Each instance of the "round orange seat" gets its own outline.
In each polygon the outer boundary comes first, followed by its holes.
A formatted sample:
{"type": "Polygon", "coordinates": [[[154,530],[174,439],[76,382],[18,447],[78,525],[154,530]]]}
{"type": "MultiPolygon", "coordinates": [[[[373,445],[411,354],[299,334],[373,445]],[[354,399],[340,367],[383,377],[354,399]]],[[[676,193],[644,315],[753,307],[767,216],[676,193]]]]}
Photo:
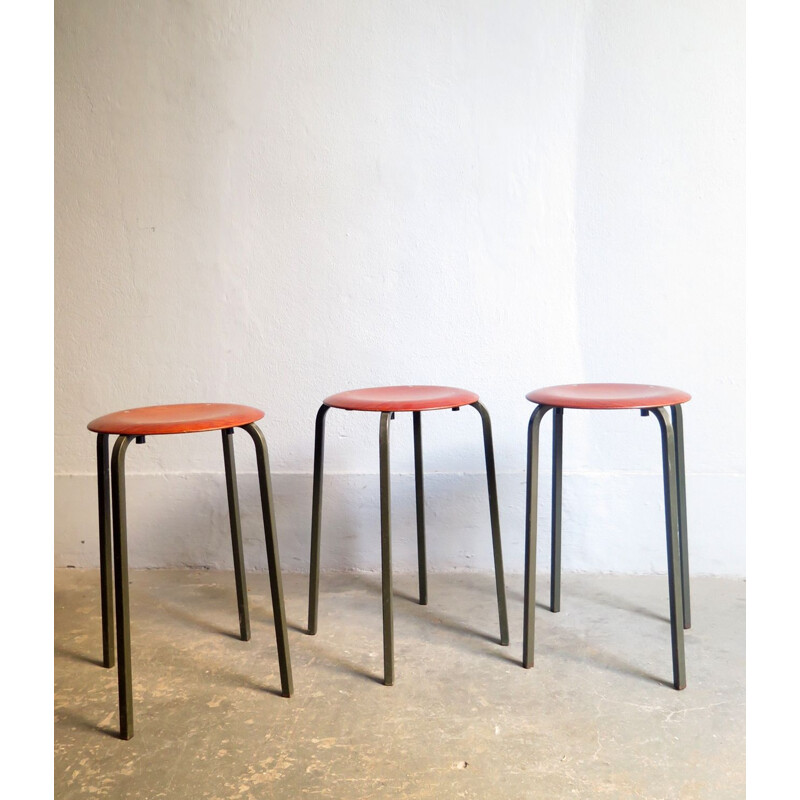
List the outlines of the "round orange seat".
{"type": "Polygon", "coordinates": [[[194,404],[159,405],[118,411],[95,419],[88,424],[88,429],[96,433],[127,435],[148,435],[175,434],[219,430],[236,427],[252,423],[264,417],[264,412],[258,409],[242,405],[214,403],[198,403],[194,404]]]}
{"type": "Polygon", "coordinates": [[[386,386],[347,391],[329,396],[323,402],[326,406],[349,410],[385,412],[434,410],[454,408],[479,402],[479,396],[473,392],[453,387],[435,386],[386,386]]]}
{"type": "Polygon", "coordinates": [[[683,391],[663,386],[635,384],[613,384],[588,383],[553,386],[534,390],[526,395],[526,399],[534,403],[560,408],[587,409],[640,409],[670,406],[685,403],[691,399],[691,395],[683,391]]]}

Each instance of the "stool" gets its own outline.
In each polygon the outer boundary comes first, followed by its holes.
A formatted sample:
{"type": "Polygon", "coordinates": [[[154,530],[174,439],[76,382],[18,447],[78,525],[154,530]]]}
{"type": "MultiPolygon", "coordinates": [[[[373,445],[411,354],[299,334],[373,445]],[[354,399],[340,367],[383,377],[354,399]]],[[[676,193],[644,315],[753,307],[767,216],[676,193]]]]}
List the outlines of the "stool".
{"type": "Polygon", "coordinates": [[[573,384],[538,389],[527,394],[526,398],[537,405],[531,416],[528,429],[526,538],[524,608],[523,663],[527,669],[533,666],[538,477],[538,446],[540,422],[547,412],[553,409],[551,541],[551,580],[550,607],[552,612],[560,611],[562,445],[564,409],[638,409],[643,417],[652,412],[661,429],[663,476],[665,507],[673,677],[675,690],[686,687],[683,629],[690,629],[690,605],[682,404],[692,399],[688,393],[667,387],[633,384],[573,384]]]}
{"type": "Polygon", "coordinates": [[[272,497],[267,446],[262,432],[254,423],[265,415],[261,410],[241,405],[203,403],[155,406],[119,411],[94,420],[86,427],[97,434],[98,489],[103,641],[103,665],[107,668],[114,666],[113,625],[115,604],[117,648],[119,652],[118,681],[121,738],[128,740],[134,735],[131,664],[125,481],[124,460],[130,442],[144,443],[147,435],[179,434],[220,430],[222,438],[241,639],[248,642],[250,633],[234,454],[232,436],[236,427],[244,429],[253,440],[256,452],[272,601],[276,630],[282,692],[286,698],[292,695],[292,679],[272,497]],[[109,457],[108,436],[117,435],[111,459],[111,490],[109,495],[109,457]],[[113,589],[111,584],[112,556],[111,534],[113,516],[113,589]]]}
{"type": "Polygon", "coordinates": [[[330,396],[324,400],[316,416],[310,569],[308,633],[313,636],[317,631],[320,557],[320,536],[324,449],[325,416],[331,407],[352,411],[380,412],[379,431],[382,590],[383,621],[384,685],[391,686],[394,681],[390,498],[389,428],[396,412],[412,412],[413,418],[419,582],[419,601],[421,605],[427,604],[427,589],[421,420],[421,411],[449,409],[456,411],[462,406],[473,406],[482,418],[497,595],[502,645],[508,645],[509,638],[504,583],[495,471],[490,416],[475,393],[451,387],[431,386],[390,386],[348,391],[330,396]]]}

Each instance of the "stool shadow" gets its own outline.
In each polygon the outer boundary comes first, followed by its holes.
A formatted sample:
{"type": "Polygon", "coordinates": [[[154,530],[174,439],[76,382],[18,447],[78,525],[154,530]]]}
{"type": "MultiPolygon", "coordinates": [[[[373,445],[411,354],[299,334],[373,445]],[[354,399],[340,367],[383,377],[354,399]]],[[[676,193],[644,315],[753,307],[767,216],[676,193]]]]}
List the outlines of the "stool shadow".
{"type": "MultiPolygon", "coordinates": [[[[208,657],[205,662],[205,666],[213,671],[213,678],[235,688],[247,688],[273,695],[283,697],[281,689],[261,683],[246,675],[231,669],[228,661],[218,661],[212,657],[208,657]]],[[[180,672],[186,674],[197,673],[197,661],[187,656],[179,650],[173,649],[171,655],[172,662],[180,672]]],[[[240,642],[238,635],[231,637],[240,642]]],[[[250,642],[241,643],[248,646],[250,642]]]]}
{"type": "Polygon", "coordinates": [[[597,601],[599,603],[610,608],[620,609],[661,622],[669,624],[670,620],[669,616],[666,616],[634,602],[618,594],[614,594],[604,590],[592,589],[590,593],[583,592],[580,587],[573,587],[571,593],[587,602],[597,601]]]}
{"type": "Polygon", "coordinates": [[[282,691],[273,687],[264,685],[243,674],[229,670],[225,668],[215,667],[214,672],[214,678],[234,688],[239,688],[244,687],[276,696],[277,697],[283,697],[282,691]]]}
{"type": "Polygon", "coordinates": [[[86,663],[98,667],[103,667],[103,663],[101,659],[91,657],[85,654],[70,649],[62,645],[57,645],[54,649],[54,654],[59,657],[65,658],[80,663],[86,663]]]}
{"type": "Polygon", "coordinates": [[[612,653],[607,650],[587,641],[583,636],[576,634],[568,629],[560,629],[556,631],[551,629],[549,638],[541,642],[536,652],[546,651],[549,655],[562,658],[572,662],[585,665],[590,663],[602,669],[619,674],[631,676],[645,681],[657,683],[669,688],[673,688],[672,681],[649,672],[612,653]],[[554,639],[562,640],[563,645],[554,639]]]}
{"type": "MultiPolygon", "coordinates": [[[[524,577],[516,573],[510,573],[505,576],[505,589],[506,599],[508,603],[513,603],[524,604],[524,577]],[[523,588],[516,588],[518,586],[523,588]]],[[[537,596],[542,595],[549,597],[550,585],[549,575],[545,574],[537,574],[536,585],[536,592],[537,596]]],[[[496,596],[496,590],[493,579],[491,584],[483,582],[478,582],[469,590],[487,595],[496,596]]],[[[541,603],[536,604],[542,607],[550,608],[541,603]]]]}
{"type": "MultiPolygon", "coordinates": [[[[590,660],[601,668],[620,674],[630,675],[645,680],[660,684],[673,689],[672,681],[650,673],[612,654],[593,645],[588,645],[584,639],[571,633],[567,627],[551,631],[554,636],[571,639],[575,646],[563,648],[543,643],[543,647],[572,661],[584,663],[590,659],[576,654],[579,647],[587,648],[597,657],[590,660]]],[[[562,591],[562,612],[569,604],[569,594],[587,605],[596,602],[607,607],[626,611],[664,623],[669,624],[670,619],[649,609],[613,594],[593,588],[589,591],[583,591],[581,584],[577,583],[570,587],[569,593],[562,591]]],[[[550,612],[549,601],[545,603],[536,602],[536,607],[550,612]]]]}
{"type": "MultiPolygon", "coordinates": [[[[241,641],[238,631],[227,629],[208,621],[189,612],[179,605],[162,601],[158,601],[158,609],[166,611],[172,618],[180,620],[187,623],[193,627],[203,630],[207,632],[228,637],[237,641],[241,641]]],[[[238,617],[236,617],[236,622],[238,625],[238,617]]],[[[235,614],[235,603],[233,609],[235,614]]]]}
{"type": "MultiPolygon", "coordinates": [[[[499,636],[494,636],[470,626],[445,614],[437,607],[435,611],[431,610],[430,603],[426,606],[420,606],[417,595],[412,595],[404,591],[393,589],[393,597],[407,601],[411,607],[415,619],[428,621],[459,634],[467,634],[470,638],[482,640],[498,646],[500,650],[481,648],[479,652],[513,663],[521,663],[518,659],[511,657],[507,654],[507,648],[501,646],[499,636]]],[[[366,589],[377,594],[381,594],[381,583],[361,573],[353,573],[353,582],[359,584],[366,589]]]]}
{"type": "Polygon", "coordinates": [[[71,709],[62,708],[58,710],[72,725],[83,730],[117,739],[119,739],[119,733],[116,728],[111,727],[101,726],[87,719],[87,718],[71,709]]]}
{"type": "MultiPolygon", "coordinates": [[[[274,628],[274,617],[272,613],[271,606],[256,606],[251,603],[250,608],[250,614],[251,626],[255,623],[259,625],[263,625],[274,628]]],[[[304,635],[308,633],[307,625],[301,624],[290,619],[287,614],[286,624],[288,629],[304,635]]]]}
{"type": "MultiPolygon", "coordinates": [[[[656,683],[671,689],[673,688],[673,683],[669,680],[643,670],[624,660],[612,655],[606,651],[598,648],[592,648],[593,652],[597,657],[591,659],[592,663],[601,668],[609,671],[656,683]]],[[[567,654],[566,657],[573,661],[580,662],[584,662],[588,659],[583,659],[573,654],[567,654]]]]}
{"type": "MultiPolygon", "coordinates": [[[[524,607],[524,592],[511,589],[510,590],[507,585],[505,591],[508,604],[515,603],[524,607]]],[[[541,591],[541,594],[549,597],[549,583],[537,579],[537,588],[536,586],[537,596],[541,591]]],[[[493,597],[497,595],[494,586],[487,587],[476,586],[476,591],[482,591],[486,594],[491,594],[493,597]]],[[[549,601],[542,601],[536,600],[536,607],[543,610],[550,611],[549,601]]]]}
{"type": "Polygon", "coordinates": [[[384,680],[382,676],[378,675],[343,658],[337,653],[335,654],[323,644],[320,643],[317,636],[314,636],[315,642],[315,648],[318,652],[321,662],[322,660],[327,668],[336,668],[348,672],[357,677],[379,685],[384,685],[384,680]]]}
{"type": "MultiPolygon", "coordinates": [[[[562,606],[568,604],[570,594],[590,602],[594,599],[608,607],[621,609],[662,622],[670,623],[669,617],[637,604],[617,595],[595,589],[588,593],[581,591],[580,585],[570,584],[565,591],[564,584],[568,584],[568,579],[562,582],[562,606]]],[[[524,594],[514,590],[506,589],[507,600],[524,604],[524,594]]],[[[537,578],[537,596],[540,592],[549,598],[549,582],[537,578]]],[[[536,607],[545,610],[550,611],[549,599],[545,601],[536,601],[536,607]]]]}
{"type": "MultiPolygon", "coordinates": [[[[208,622],[185,611],[180,607],[162,602],[159,607],[167,608],[174,617],[181,619],[198,628],[216,634],[220,634],[247,645],[241,638],[238,632],[227,630],[208,622]]],[[[282,691],[262,685],[240,674],[230,672],[221,668],[217,673],[229,679],[229,684],[233,686],[247,686],[253,689],[269,693],[279,697],[283,697],[282,691]]],[[[299,626],[287,622],[287,627],[300,632],[305,632],[299,626]]],[[[272,624],[273,619],[270,614],[267,619],[268,624],[272,624]]],[[[251,640],[252,638],[252,630],[253,616],[251,613],[251,640]]]]}

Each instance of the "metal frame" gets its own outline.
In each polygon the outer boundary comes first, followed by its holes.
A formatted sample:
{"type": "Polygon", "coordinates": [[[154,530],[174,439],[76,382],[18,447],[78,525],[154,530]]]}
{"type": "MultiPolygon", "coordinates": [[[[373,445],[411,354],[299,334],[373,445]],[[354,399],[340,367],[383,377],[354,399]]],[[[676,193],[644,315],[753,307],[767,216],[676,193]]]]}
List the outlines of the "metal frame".
{"type": "MultiPolygon", "coordinates": [[[[382,600],[383,624],[384,684],[390,687],[394,682],[394,648],[391,543],[391,485],[389,437],[390,423],[396,412],[380,412],[379,429],[379,461],[380,483],[382,600]]],[[[330,407],[323,403],[317,412],[315,434],[309,591],[308,635],[316,635],[318,624],[322,496],[324,456],[325,417],[330,407]]],[[[479,413],[482,421],[492,536],[501,644],[508,645],[509,639],[495,469],[490,417],[483,405],[477,401],[471,404],[479,413]]],[[[419,582],[419,604],[427,605],[428,595],[425,535],[421,411],[413,411],[416,505],[419,582]]]]}
{"type": "Polygon", "coordinates": [[[101,577],[101,598],[103,666],[109,668],[115,665],[114,640],[114,608],[113,571],[113,550],[112,546],[108,434],[99,433],[97,437],[98,516],[99,520],[99,546],[101,577]]]}
{"type": "MultiPolygon", "coordinates": [[[[131,661],[125,472],[125,454],[131,442],[145,443],[145,436],[120,435],[116,440],[111,457],[109,488],[108,434],[97,435],[98,483],[98,501],[100,544],[102,626],[103,636],[103,665],[108,668],[114,666],[114,605],[116,612],[116,643],[118,654],[118,682],[120,725],[120,738],[127,740],[133,737],[134,730],[131,661]],[[113,585],[111,578],[113,548],[113,585]]],[[[239,426],[250,435],[254,443],[257,461],[272,602],[283,696],[290,697],[293,691],[291,668],[272,495],[267,446],[263,434],[254,423],[239,426]]],[[[233,427],[221,430],[226,481],[241,640],[250,640],[250,627],[233,443],[233,427]]]]}
{"type": "Polygon", "coordinates": [[[413,411],[414,454],[415,474],[415,492],[417,535],[418,565],[419,595],[419,604],[424,606],[428,604],[426,543],[424,505],[424,479],[422,445],[421,411],[413,411]]]}
{"type": "MultiPolygon", "coordinates": [[[[683,630],[691,628],[687,522],[682,408],[677,405],[640,410],[643,417],[653,412],[660,426],[662,445],[662,467],[664,492],[673,676],[674,689],[685,689],[686,680],[683,630]]],[[[563,460],[563,408],[538,404],[530,416],[528,428],[525,569],[523,643],[523,667],[533,667],[534,648],[539,440],[540,423],[549,410],[554,410],[553,429],[551,532],[551,577],[550,608],[552,612],[560,611],[561,565],[561,512],[563,460]]]]}
{"type": "Polygon", "coordinates": [[[226,477],[226,483],[236,588],[237,592],[237,603],[240,626],[240,637],[243,642],[251,639],[249,613],[249,605],[247,601],[247,592],[238,497],[238,492],[233,442],[233,429],[228,428],[221,431],[226,477]]]}
{"type": "Polygon", "coordinates": [[[680,557],[683,613],[683,629],[690,629],[691,625],[689,573],[688,540],[686,497],[685,462],[682,406],[678,404],[671,407],[672,415],[672,422],[675,440],[675,452],[677,487],[678,515],[678,532],[680,544],[680,557]]]}

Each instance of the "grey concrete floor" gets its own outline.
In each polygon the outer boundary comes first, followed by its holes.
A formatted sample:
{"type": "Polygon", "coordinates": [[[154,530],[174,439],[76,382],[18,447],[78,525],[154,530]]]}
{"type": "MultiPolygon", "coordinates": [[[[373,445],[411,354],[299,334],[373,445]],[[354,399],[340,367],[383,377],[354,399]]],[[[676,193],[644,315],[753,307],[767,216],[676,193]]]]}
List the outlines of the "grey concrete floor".
{"type": "Polygon", "coordinates": [[[522,583],[520,575],[507,578],[511,645],[500,647],[492,577],[478,574],[432,574],[429,580],[429,606],[415,604],[416,577],[395,576],[396,685],[382,686],[380,576],[369,574],[323,574],[318,635],[305,636],[307,578],[296,574],[284,575],[295,696],[282,699],[266,574],[249,574],[252,640],[239,641],[233,573],[174,570],[133,571],[131,577],[132,637],[136,735],[128,743],[117,739],[116,671],[101,668],[98,571],[56,570],[55,583],[55,796],[133,798],[590,798],[740,798],[745,794],[745,582],[701,577],[693,579],[693,629],[686,634],[687,690],[672,690],[666,577],[564,575],[561,613],[546,611],[547,579],[540,579],[535,668],[521,669],[522,583]]]}

